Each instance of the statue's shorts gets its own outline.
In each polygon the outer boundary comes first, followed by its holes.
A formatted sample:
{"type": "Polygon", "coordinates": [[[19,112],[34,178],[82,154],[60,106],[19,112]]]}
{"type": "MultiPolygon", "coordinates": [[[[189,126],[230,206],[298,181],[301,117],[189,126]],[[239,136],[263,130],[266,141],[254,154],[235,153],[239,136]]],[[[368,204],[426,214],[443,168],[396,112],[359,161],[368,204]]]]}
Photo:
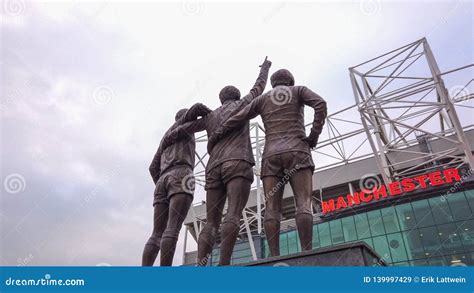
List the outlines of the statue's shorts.
{"type": "Polygon", "coordinates": [[[273,155],[266,158],[262,160],[261,178],[268,176],[274,176],[282,179],[286,181],[299,170],[307,168],[311,168],[312,173],[314,170],[314,163],[311,155],[304,152],[292,151],[273,155]]]}
{"type": "Polygon", "coordinates": [[[206,190],[213,189],[224,189],[227,183],[231,180],[237,177],[242,177],[248,180],[252,183],[254,179],[253,166],[248,162],[244,160],[229,160],[213,168],[206,173],[206,181],[205,188],[206,190]]]}
{"type": "Polygon", "coordinates": [[[179,193],[182,194],[187,194],[193,197],[195,185],[195,180],[193,170],[186,166],[179,166],[167,171],[161,175],[156,184],[156,187],[154,193],[154,197],[153,206],[160,203],[164,203],[169,204],[169,199],[174,195],[179,193]]]}

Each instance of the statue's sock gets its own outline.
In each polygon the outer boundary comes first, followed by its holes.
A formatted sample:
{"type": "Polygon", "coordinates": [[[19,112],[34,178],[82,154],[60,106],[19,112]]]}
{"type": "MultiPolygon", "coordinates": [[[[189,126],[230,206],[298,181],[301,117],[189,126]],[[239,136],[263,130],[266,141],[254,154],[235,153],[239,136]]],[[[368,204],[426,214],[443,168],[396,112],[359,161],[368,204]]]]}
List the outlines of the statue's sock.
{"type": "Polygon", "coordinates": [[[313,249],[312,248],[312,233],[313,217],[311,214],[307,213],[300,213],[296,215],[296,222],[302,250],[304,251],[313,249]]]}

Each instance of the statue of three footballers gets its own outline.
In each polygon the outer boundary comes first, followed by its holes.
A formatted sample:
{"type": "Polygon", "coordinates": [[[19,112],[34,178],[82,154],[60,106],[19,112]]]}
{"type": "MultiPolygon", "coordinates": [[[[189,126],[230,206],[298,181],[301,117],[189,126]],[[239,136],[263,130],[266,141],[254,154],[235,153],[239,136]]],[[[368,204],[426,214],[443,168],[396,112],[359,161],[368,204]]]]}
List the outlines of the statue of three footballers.
{"type": "Polygon", "coordinates": [[[264,228],[271,256],[279,256],[279,238],[283,192],[284,185],[289,182],[293,190],[296,207],[296,222],[302,250],[312,250],[312,226],[313,220],[311,206],[312,178],[314,167],[311,151],[316,145],[327,115],[326,103],[320,96],[304,86],[295,86],[292,74],[286,69],[277,70],[271,77],[272,90],[262,94],[266,85],[271,62],[266,58],[260,68],[260,73],[253,87],[247,95],[241,98],[239,90],[233,86],[226,86],[220,91],[219,96],[222,105],[213,111],[199,103],[187,110],[180,110],[176,116],[176,121],[163,138],[150,168],[150,172],[156,184],[154,206],[154,225],[152,235],[145,246],[142,265],[153,265],[157,252],[161,249],[161,266],[171,265],[180,228],[192,202],[193,191],[182,184],[184,178],[191,178],[193,170],[195,150],[194,133],[206,130],[208,137],[208,152],[210,156],[206,168],[206,224],[199,235],[198,244],[198,266],[205,266],[212,251],[220,227],[221,244],[219,265],[229,265],[239,230],[240,219],[248,199],[253,178],[253,166],[255,165],[249,131],[249,120],[260,115],[265,128],[265,143],[260,176],[263,182],[266,205],[264,220],[264,228]],[[304,124],[304,105],[314,108],[314,117],[310,134],[306,136],[304,124]],[[221,225],[226,198],[228,208],[221,225]]]}

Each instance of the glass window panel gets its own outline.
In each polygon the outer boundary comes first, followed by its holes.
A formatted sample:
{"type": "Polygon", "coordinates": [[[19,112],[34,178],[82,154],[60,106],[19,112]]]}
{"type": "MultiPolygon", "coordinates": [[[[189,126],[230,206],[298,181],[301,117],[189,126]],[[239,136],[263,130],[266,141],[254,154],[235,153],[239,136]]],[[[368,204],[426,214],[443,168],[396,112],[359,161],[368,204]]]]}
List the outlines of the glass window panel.
{"type": "Polygon", "coordinates": [[[410,203],[405,203],[407,204],[398,205],[395,207],[400,227],[402,231],[408,230],[416,228],[416,222],[412,207],[410,203]]]}
{"type": "Polygon", "coordinates": [[[458,228],[455,224],[451,223],[450,224],[446,224],[438,226],[438,233],[442,246],[443,252],[445,255],[450,254],[462,253],[464,251],[459,234],[458,228]]]}
{"type": "Polygon", "coordinates": [[[472,216],[471,210],[470,210],[468,202],[463,192],[456,192],[458,193],[451,194],[447,196],[447,199],[450,209],[451,210],[455,221],[461,221],[470,219],[472,216]]]}
{"type": "Polygon", "coordinates": [[[456,223],[458,228],[457,230],[464,247],[466,251],[474,251],[474,220],[467,220],[469,221],[460,222],[456,223]]]}
{"type": "Polygon", "coordinates": [[[447,202],[446,198],[439,196],[432,198],[429,199],[429,205],[430,203],[432,213],[436,224],[443,224],[448,223],[453,221],[453,218],[447,202]]]}
{"type": "Polygon", "coordinates": [[[344,243],[344,238],[340,219],[337,219],[329,222],[331,234],[331,237],[333,245],[336,244],[344,243]]]}
{"type": "Polygon", "coordinates": [[[435,225],[433,217],[431,213],[431,208],[428,202],[428,200],[417,200],[419,201],[411,202],[412,206],[415,216],[418,228],[431,226],[435,225]]]}
{"type": "Polygon", "coordinates": [[[357,240],[357,234],[353,216],[349,216],[351,217],[346,217],[341,219],[341,222],[344,236],[345,242],[348,242],[357,240]]]}
{"type": "Polygon", "coordinates": [[[371,247],[375,250],[374,245],[372,238],[368,238],[361,240],[362,241],[369,245],[371,247]]]}
{"type": "Polygon", "coordinates": [[[383,235],[385,234],[385,230],[383,225],[383,221],[381,215],[380,210],[375,210],[367,213],[367,215],[371,231],[371,235],[374,236],[378,236],[383,235]]]}
{"type": "Polygon", "coordinates": [[[382,217],[386,232],[387,233],[391,233],[398,232],[400,231],[400,227],[397,218],[396,212],[394,207],[389,207],[381,210],[382,217]]]}
{"type": "Polygon", "coordinates": [[[461,254],[446,256],[447,264],[451,266],[474,266],[474,255],[471,253],[467,253],[469,254],[461,254]]]}
{"type": "Polygon", "coordinates": [[[313,233],[312,244],[312,248],[315,249],[320,247],[319,233],[318,229],[318,225],[313,225],[313,233]]]}
{"type": "Polygon", "coordinates": [[[251,252],[249,248],[248,250],[244,250],[234,251],[232,255],[233,258],[237,258],[251,256],[251,252]]]}
{"type": "Polygon", "coordinates": [[[392,264],[394,266],[410,266],[409,262],[400,262],[392,264]]]}
{"type": "Polygon", "coordinates": [[[265,238],[263,241],[263,254],[264,258],[266,258],[270,256],[270,253],[267,240],[265,238]]]}
{"type": "Polygon", "coordinates": [[[284,234],[280,234],[280,255],[287,255],[289,253],[288,250],[288,240],[287,233],[282,233],[284,234]]]}
{"type": "Polygon", "coordinates": [[[418,260],[410,261],[410,265],[413,266],[429,266],[429,264],[427,260],[428,259],[420,259],[418,260]]]}
{"type": "Polygon", "coordinates": [[[298,248],[299,244],[298,246],[297,234],[296,231],[292,231],[287,234],[288,236],[288,250],[289,254],[296,253],[297,253],[299,249],[298,248]]]}
{"type": "Polygon", "coordinates": [[[247,263],[253,261],[253,260],[252,256],[247,256],[249,257],[244,257],[240,258],[232,259],[232,264],[240,264],[247,263]]]}
{"type": "Polygon", "coordinates": [[[357,235],[359,240],[371,237],[368,220],[367,217],[366,213],[360,213],[362,214],[354,215],[354,219],[357,232],[357,235]]]}
{"type": "Polygon", "coordinates": [[[394,262],[398,262],[405,261],[408,259],[406,250],[404,242],[401,233],[394,233],[396,234],[391,234],[387,235],[388,243],[390,250],[393,263],[394,262]]]}
{"type": "Polygon", "coordinates": [[[374,247],[375,250],[380,256],[382,258],[388,263],[391,263],[392,261],[388,244],[386,236],[379,236],[377,237],[373,237],[374,247]]]}
{"type": "Polygon", "coordinates": [[[429,265],[432,266],[446,266],[447,264],[447,263],[444,257],[435,257],[433,258],[429,258],[428,261],[429,265]]]}
{"type": "Polygon", "coordinates": [[[423,228],[419,229],[421,238],[425,252],[426,257],[429,257],[440,256],[442,247],[436,227],[425,227],[427,228],[423,228]]]}
{"type": "Polygon", "coordinates": [[[424,258],[426,257],[420,234],[421,234],[418,229],[415,229],[410,231],[402,232],[402,236],[404,241],[407,252],[407,256],[409,260],[413,260],[417,259],[424,258]]]}
{"type": "Polygon", "coordinates": [[[324,222],[326,223],[322,223],[318,224],[319,235],[320,239],[320,243],[321,247],[329,246],[332,245],[330,234],[329,226],[328,222],[324,222]]]}
{"type": "Polygon", "coordinates": [[[472,190],[464,191],[464,193],[469,204],[470,210],[471,208],[471,213],[474,214],[474,189],[472,190]]]}

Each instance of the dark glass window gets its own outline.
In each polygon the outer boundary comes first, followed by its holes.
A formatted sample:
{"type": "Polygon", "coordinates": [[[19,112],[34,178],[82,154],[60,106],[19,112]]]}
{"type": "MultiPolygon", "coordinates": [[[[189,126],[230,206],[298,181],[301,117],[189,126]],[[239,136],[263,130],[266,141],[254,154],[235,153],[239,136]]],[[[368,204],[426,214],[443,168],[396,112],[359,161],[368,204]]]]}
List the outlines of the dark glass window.
{"type": "Polygon", "coordinates": [[[472,190],[466,191],[464,192],[470,208],[472,213],[474,214],[474,189],[472,190]]]}
{"type": "Polygon", "coordinates": [[[464,247],[466,251],[470,251],[473,252],[474,250],[474,220],[467,220],[469,221],[459,222],[456,223],[458,228],[457,230],[464,247]]]}
{"type": "Polygon", "coordinates": [[[389,207],[381,210],[381,213],[386,232],[389,233],[398,232],[400,231],[400,227],[397,218],[396,212],[394,207],[389,207]]]}
{"type": "Polygon", "coordinates": [[[433,217],[431,213],[431,208],[428,202],[428,200],[417,200],[419,201],[412,202],[412,205],[414,212],[418,228],[431,226],[435,225],[433,217]]]}
{"type": "Polygon", "coordinates": [[[329,225],[328,221],[324,223],[322,223],[318,224],[318,226],[320,241],[321,247],[329,246],[332,245],[330,234],[329,225]]]}
{"type": "Polygon", "coordinates": [[[373,237],[374,248],[375,250],[380,256],[384,260],[389,263],[392,262],[390,251],[388,244],[387,237],[385,236],[376,236],[378,237],[373,237]]]}
{"type": "Polygon", "coordinates": [[[438,233],[440,240],[442,244],[443,253],[444,255],[460,253],[464,252],[464,251],[459,234],[457,226],[453,222],[448,224],[440,225],[436,228],[438,228],[438,233]]]}
{"type": "Polygon", "coordinates": [[[451,194],[447,196],[448,203],[453,215],[455,221],[462,221],[470,219],[472,216],[471,210],[469,206],[468,202],[463,192],[459,192],[457,193],[451,194]]]}
{"type": "Polygon", "coordinates": [[[345,242],[349,242],[357,240],[357,234],[353,216],[349,216],[349,217],[342,218],[341,221],[343,231],[345,242]]]}
{"type": "Polygon", "coordinates": [[[430,266],[446,266],[447,264],[447,263],[444,257],[433,257],[428,259],[428,262],[430,266]]]}
{"type": "Polygon", "coordinates": [[[354,219],[357,232],[357,235],[359,240],[371,237],[367,215],[366,213],[362,213],[360,214],[354,215],[354,219]]]}
{"type": "Polygon", "coordinates": [[[312,243],[313,249],[321,247],[320,246],[319,233],[318,229],[318,225],[313,225],[313,234],[312,243]]]}
{"type": "Polygon", "coordinates": [[[427,228],[423,228],[419,229],[422,243],[425,250],[425,253],[426,257],[433,257],[440,256],[442,247],[436,227],[425,227],[427,228]]]}
{"type": "Polygon", "coordinates": [[[400,227],[402,231],[409,230],[415,228],[416,228],[416,222],[412,207],[410,203],[405,203],[407,204],[398,205],[395,207],[400,227]]]}
{"type": "Polygon", "coordinates": [[[375,210],[367,213],[367,215],[371,231],[371,235],[373,236],[377,236],[384,235],[385,231],[382,217],[380,211],[381,210],[375,210]]]}
{"type": "Polygon", "coordinates": [[[432,213],[436,224],[443,224],[448,223],[453,221],[453,217],[449,208],[446,198],[441,196],[437,196],[429,199],[429,203],[431,207],[432,213]]]}
{"type": "Polygon", "coordinates": [[[387,239],[393,262],[397,262],[406,261],[408,258],[403,238],[401,233],[393,233],[395,234],[391,234],[387,235],[387,239]]]}
{"type": "Polygon", "coordinates": [[[289,253],[288,248],[288,237],[287,233],[282,233],[284,234],[280,234],[280,255],[287,255],[289,253]]]}
{"type": "Polygon", "coordinates": [[[288,250],[290,254],[299,252],[299,243],[296,231],[292,231],[287,233],[288,237],[288,250]]]}
{"type": "Polygon", "coordinates": [[[331,237],[333,245],[336,244],[344,243],[344,237],[340,219],[335,219],[337,220],[330,221],[329,226],[330,224],[331,237]]]}
{"type": "Polygon", "coordinates": [[[426,257],[423,245],[421,239],[422,235],[418,229],[415,229],[410,231],[402,232],[402,236],[406,247],[407,252],[407,256],[409,260],[424,258],[426,257]]]}

